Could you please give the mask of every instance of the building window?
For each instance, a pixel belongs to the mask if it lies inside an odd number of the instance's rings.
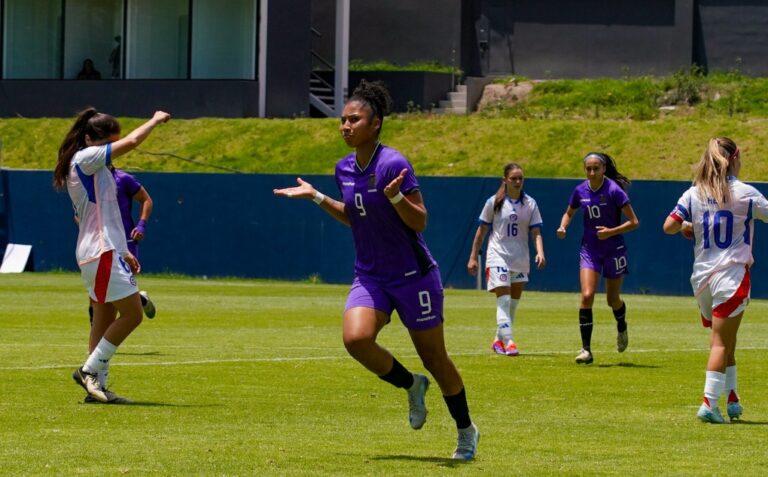
[[[5,0],[5,9],[3,35],[3,77],[7,79],[56,79],[61,77],[61,37],[62,19],[61,0]]]
[[[64,56],[63,61],[64,79],[76,79],[83,68],[85,61],[90,59],[102,78],[107,79],[118,79],[123,77],[122,66],[123,40],[123,0],[67,0],[65,13]]]
[[[257,24],[256,20],[257,0],[195,0],[193,4],[192,19],[192,33],[191,78],[196,79],[255,79],[256,39]]]
[[[134,79],[174,79],[187,78],[188,74],[189,12],[189,0],[165,0],[161,2],[154,0],[129,0],[128,11],[126,53],[126,78]]]

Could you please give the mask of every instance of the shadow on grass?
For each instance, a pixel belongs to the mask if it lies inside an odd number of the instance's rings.
[[[768,422],[764,421],[750,421],[738,419],[739,420],[736,420],[730,421],[730,424],[735,425],[768,425]]]
[[[159,351],[139,352],[127,352],[119,351],[115,353],[116,355],[135,356],[164,356],[162,355],[164,354]]]
[[[383,461],[410,461],[432,463],[439,464],[440,467],[444,467],[455,468],[467,464],[472,461],[467,461],[457,460],[449,458],[421,456],[405,455],[381,455],[372,457],[372,460]]]
[[[660,366],[654,365],[650,365],[631,363],[627,363],[621,362],[623,363],[605,364],[598,364],[597,367],[604,368],[616,367],[633,368],[647,369],[660,368]]]
[[[81,402],[81,404],[89,406],[110,407],[164,407],[189,408],[222,407],[222,404],[183,404],[169,403],[146,401],[134,401],[130,403],[101,403]]]

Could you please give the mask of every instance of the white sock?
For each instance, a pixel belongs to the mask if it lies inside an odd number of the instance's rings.
[[[103,337],[90,355],[83,366],[83,370],[88,373],[96,373],[102,369],[111,358],[117,349],[118,348]]]
[[[737,370],[736,365],[726,367],[725,390],[728,401],[739,401],[737,390]],[[731,399],[731,395],[733,393],[735,399]]]
[[[105,389],[107,388],[107,384],[109,365],[109,361],[107,361],[104,365],[104,367],[100,370],[99,370],[97,375],[99,384],[101,388]]]
[[[704,396],[707,400],[709,404],[709,407],[713,409],[718,407],[718,402],[720,395],[724,392],[726,377],[725,373],[721,373],[716,371],[706,371],[706,378],[704,390]]]
[[[511,328],[510,305],[511,299],[510,295],[503,295],[498,297],[497,298],[497,307],[496,311],[497,327],[497,337],[505,343],[511,340],[512,333]]]
[[[513,341],[513,329],[516,315],[516,311],[520,301],[519,299],[514,299],[510,298],[510,310],[509,314],[510,318],[510,332],[509,341],[505,342],[505,344],[509,344],[509,342]]]

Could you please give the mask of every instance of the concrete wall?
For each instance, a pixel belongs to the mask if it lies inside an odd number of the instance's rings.
[[[273,197],[271,189],[296,183],[293,175],[259,175],[142,173],[136,175],[153,197],[156,209],[147,227],[147,238],[141,247],[141,260],[145,272],[175,272],[194,275],[253,277],[298,280],[316,274],[328,283],[348,283],[352,280],[354,251],[349,230],[329,217],[311,202]],[[690,182],[635,181],[629,193],[642,227],[627,235],[630,274],[626,277],[624,290],[634,293],[689,295],[693,243],[678,236],[666,236],[660,225]],[[68,195],[52,191],[50,171],[8,171],[9,235],[12,243],[33,244],[34,270],[76,269],[74,253],[77,232]],[[429,213],[429,225],[424,236],[440,266],[446,287],[473,288],[476,280],[466,273],[466,264],[482,204],[498,188],[498,178],[459,178],[423,177],[419,180]],[[576,217],[565,240],[557,240],[555,232],[571,191],[580,180],[526,179],[526,190],[538,201],[544,220],[543,234],[548,264],[544,271],[533,271],[527,289],[578,292],[578,252],[581,234],[581,216]],[[339,196],[332,176],[303,176],[326,194]],[[756,263],[753,273],[757,276],[768,263],[768,249],[759,246],[754,249]],[[768,281],[754,280],[753,297],[768,298]],[[765,227],[757,226],[756,243],[761,243]],[[765,193],[768,188],[765,184],[757,185]]]

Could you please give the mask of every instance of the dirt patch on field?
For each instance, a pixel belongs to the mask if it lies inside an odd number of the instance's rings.
[[[478,111],[491,107],[496,107],[500,105],[512,106],[520,102],[524,101],[533,89],[536,84],[542,81],[509,81],[511,82],[498,84],[496,83],[489,84],[484,87],[483,93],[478,105]]]

